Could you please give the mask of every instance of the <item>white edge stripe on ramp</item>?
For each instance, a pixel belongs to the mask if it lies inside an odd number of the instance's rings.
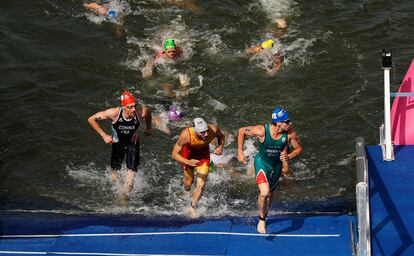
[[[173,254],[135,254],[127,253],[129,254],[123,253],[99,253],[93,252],[89,253],[81,252],[55,252],[51,251],[45,252],[25,251],[0,251],[0,254],[15,254],[28,255],[26,254],[33,255],[48,255],[52,254],[61,255],[92,255],[113,256],[142,256],[146,255],[155,256],[167,256],[165,255],[172,256],[200,256],[202,255],[197,255],[181,254],[177,255]],[[204,255],[204,254],[201,256],[213,256],[211,255]]]
[[[135,254],[127,253],[129,254],[119,253],[95,253],[71,252],[51,252],[53,251],[47,252],[42,252],[22,251],[0,251],[0,254],[27,254],[34,255],[32,254],[39,255],[48,255],[52,254],[63,255],[92,255],[113,256],[142,256],[146,255],[155,256],[167,256],[165,255],[172,256],[202,256],[200,255],[191,255],[181,254],[177,255],[171,254]],[[213,256],[211,255],[207,255],[208,256]],[[205,255],[203,255],[203,256],[207,256]]]
[[[78,234],[48,234],[40,235],[42,234],[24,235],[1,235],[0,238],[47,238],[70,237],[95,237],[118,236],[146,236],[169,235],[221,235],[244,236],[252,236],[275,237],[339,237],[341,234],[269,234],[247,233],[223,232],[217,232],[187,231],[181,232],[158,232],[136,233],[112,233]]]

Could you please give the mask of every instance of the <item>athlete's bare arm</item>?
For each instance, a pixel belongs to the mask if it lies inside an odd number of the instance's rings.
[[[303,149],[300,142],[296,132],[293,128],[289,130],[288,135],[288,143],[292,146],[294,150],[288,154],[289,153],[282,152],[280,159],[283,161],[287,161],[296,157],[300,155],[301,154]]]
[[[214,124],[209,124],[209,126],[215,134],[215,137],[216,135],[218,141],[218,145],[215,149],[214,153],[217,155],[221,155],[222,154],[225,142],[225,136],[219,128],[218,125]]]
[[[289,167],[288,160],[282,160],[285,159],[282,155],[284,156],[288,154],[288,145],[286,145],[284,149],[281,153],[280,158],[282,161],[282,175],[285,176],[292,176],[292,172]]]
[[[146,124],[146,128],[145,135],[148,135],[146,136],[152,135],[152,116],[150,108],[144,106],[143,108],[142,106],[142,118],[145,120]]]
[[[106,144],[111,144],[112,142],[112,136],[107,134],[100,126],[98,122],[98,121],[103,120],[109,119],[113,122],[117,117],[119,113],[119,108],[111,108],[104,111],[101,111],[94,114],[87,119],[89,123],[93,128],[102,138]]]
[[[272,69],[267,70],[267,75],[271,76],[275,76],[278,73],[282,66],[284,59],[283,55],[277,54],[274,56],[274,65]]]
[[[86,3],[85,2],[84,7],[92,11],[94,11],[99,14],[106,14],[106,13],[108,10],[109,9],[105,7],[96,3]]]
[[[252,54],[260,52],[262,49],[261,45],[260,44],[255,46],[254,46],[248,49],[247,50],[248,53]]]
[[[189,144],[190,142],[190,138],[189,134],[188,129],[184,129],[181,133],[173,149],[172,154],[173,159],[181,163],[192,166],[197,166],[197,165],[199,162],[199,160],[191,159],[187,159],[183,157],[180,153],[184,145]]]
[[[263,125],[255,125],[257,126],[253,126],[241,127],[238,132],[238,160],[243,163],[246,164],[247,162],[246,158],[244,154],[243,149],[244,141],[246,136],[252,137],[253,136],[258,137],[260,142],[263,142],[265,135],[265,129]]]
[[[302,153],[303,149],[300,142],[297,134],[295,130],[292,129],[288,134],[288,140],[290,144],[295,149],[287,155],[288,160],[292,159],[298,156]]]
[[[197,14],[201,14],[202,12],[201,8],[194,3],[193,1],[183,0],[168,0],[169,3],[181,6],[185,8],[193,11]]]
[[[150,58],[147,62],[145,66],[142,70],[142,77],[144,78],[148,78],[152,76],[153,70],[153,66],[155,62],[155,58]]]

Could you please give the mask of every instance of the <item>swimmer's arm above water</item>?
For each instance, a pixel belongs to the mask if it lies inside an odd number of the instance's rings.
[[[156,59],[152,58],[148,60],[144,68],[142,68],[142,76],[143,78],[147,78],[152,76],[153,68],[154,62],[155,64],[155,60]]]
[[[89,123],[92,127],[102,138],[106,144],[108,144],[112,143],[112,136],[107,134],[100,126],[98,122],[98,121],[103,120],[109,119],[112,121],[117,118],[117,117],[119,113],[119,108],[111,108],[104,111],[101,111],[94,114],[87,119]]]
[[[267,70],[267,74],[270,76],[273,76],[277,74],[281,68],[284,60],[284,57],[282,55],[278,54],[276,54],[274,60],[274,65],[272,69]]]
[[[260,142],[264,140],[265,133],[265,129],[263,125],[255,125],[257,126],[253,126],[241,127],[238,131],[238,160],[246,165],[247,161],[243,151],[244,141],[246,136],[252,137],[253,136],[258,137]]]
[[[94,11],[99,14],[102,14],[103,15],[107,13],[108,10],[109,9],[96,3],[86,3],[85,2],[84,7],[92,11]]]
[[[261,44],[257,45],[248,49],[247,50],[248,53],[252,54],[260,52],[262,49],[261,45],[259,45]]]

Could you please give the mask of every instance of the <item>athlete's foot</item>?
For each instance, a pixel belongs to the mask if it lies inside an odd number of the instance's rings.
[[[199,216],[198,212],[197,211],[195,207],[194,209],[191,205],[188,210],[189,217],[193,219],[198,218]]]
[[[116,200],[116,204],[121,207],[124,207],[128,205],[129,199],[128,195],[123,193],[119,193]]]
[[[266,232],[266,222],[261,220],[259,220],[257,227],[257,231],[262,234],[265,234]]]

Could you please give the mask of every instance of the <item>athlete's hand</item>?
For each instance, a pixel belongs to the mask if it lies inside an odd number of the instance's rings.
[[[216,148],[214,152],[216,155],[221,155],[223,151],[223,148],[220,146]]]
[[[243,152],[238,152],[238,160],[244,164],[247,164],[247,161],[245,156]]]
[[[180,85],[183,87],[185,87],[189,86],[190,82],[190,78],[185,74],[179,74]]]
[[[196,167],[199,163],[201,161],[194,159],[190,159],[189,161],[188,159],[187,165],[194,167]]]
[[[280,156],[280,160],[283,161],[289,161],[289,159],[288,154],[283,151],[284,152],[281,152]]]
[[[106,134],[102,136],[102,138],[106,144],[112,144],[113,142],[112,136],[111,136],[107,134]]]

